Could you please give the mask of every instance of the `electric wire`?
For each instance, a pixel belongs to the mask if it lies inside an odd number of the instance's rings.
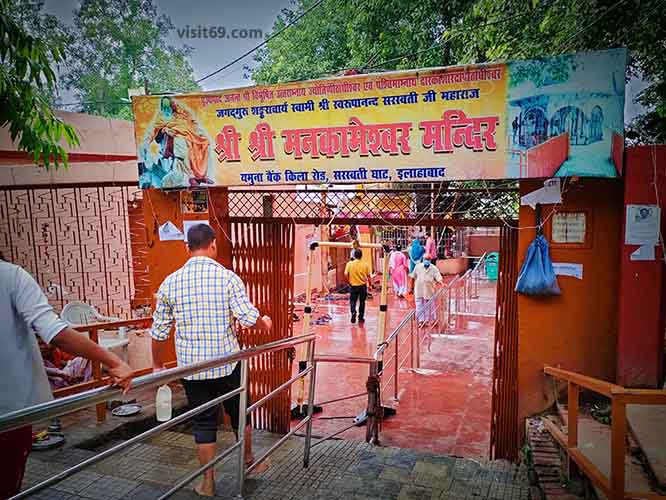
[[[650,150],[653,167],[653,186],[654,186],[656,205],[660,213],[661,211],[660,200],[658,186],[657,163],[656,152],[657,148],[657,144],[653,144]],[[666,245],[664,241],[663,235],[660,223],[659,228],[659,243],[662,250],[662,255],[661,260],[666,262]]]
[[[292,22],[288,24],[277,32],[267,38],[260,44],[242,54],[229,63],[197,80],[196,83],[198,84],[216,75],[235,64],[249,55],[255,52],[267,44],[272,40],[278,37],[283,33],[296,24],[303,18],[324,3],[325,0],[318,0],[317,2],[297,16]]]
[[[573,46],[570,42],[574,41],[578,36],[585,32],[591,27],[595,24],[602,20],[603,18],[622,4],[628,0],[618,0],[617,2],[607,9],[602,13],[598,13],[597,17],[589,24],[581,29],[577,31],[563,42],[558,45],[556,52],[562,54],[568,52]]]

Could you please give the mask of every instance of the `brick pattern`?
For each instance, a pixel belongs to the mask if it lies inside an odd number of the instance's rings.
[[[302,450],[297,447],[272,468],[254,481],[252,494],[246,498],[267,499],[275,498],[299,500],[309,498],[346,499],[350,498],[412,500],[429,499],[493,499],[529,499],[529,490],[525,471],[507,462],[480,462],[447,456],[438,456],[411,450],[392,448],[377,448],[362,442],[342,441],[331,441],[313,448],[309,469],[302,470]]]
[[[526,421],[527,439],[532,453],[534,469],[538,478],[539,487],[547,499],[554,500],[578,500],[582,498],[567,491],[567,478],[565,477],[566,463],[563,464],[561,452],[558,445],[542,425],[540,418],[533,418]]]

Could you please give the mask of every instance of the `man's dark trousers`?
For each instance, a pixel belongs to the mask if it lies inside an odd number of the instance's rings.
[[[367,286],[365,285],[353,286],[350,287],[350,303],[352,319],[356,319],[356,310],[357,300],[359,304],[358,315],[359,321],[364,321],[365,309],[365,304],[367,296]]]

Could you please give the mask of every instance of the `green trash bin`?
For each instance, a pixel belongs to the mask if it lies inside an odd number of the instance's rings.
[[[498,278],[498,267],[499,253],[495,252],[490,252],[486,257],[485,268],[488,279],[495,282]]]

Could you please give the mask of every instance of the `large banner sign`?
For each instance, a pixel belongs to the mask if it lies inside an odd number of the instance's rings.
[[[505,63],[352,76],[267,86],[259,86],[197,94],[133,97],[133,105],[141,187],[171,188],[204,185],[232,186],[321,183],[439,182],[443,180],[490,179],[565,176],[615,177],[622,172],[624,85],[626,50],[617,49]]]

